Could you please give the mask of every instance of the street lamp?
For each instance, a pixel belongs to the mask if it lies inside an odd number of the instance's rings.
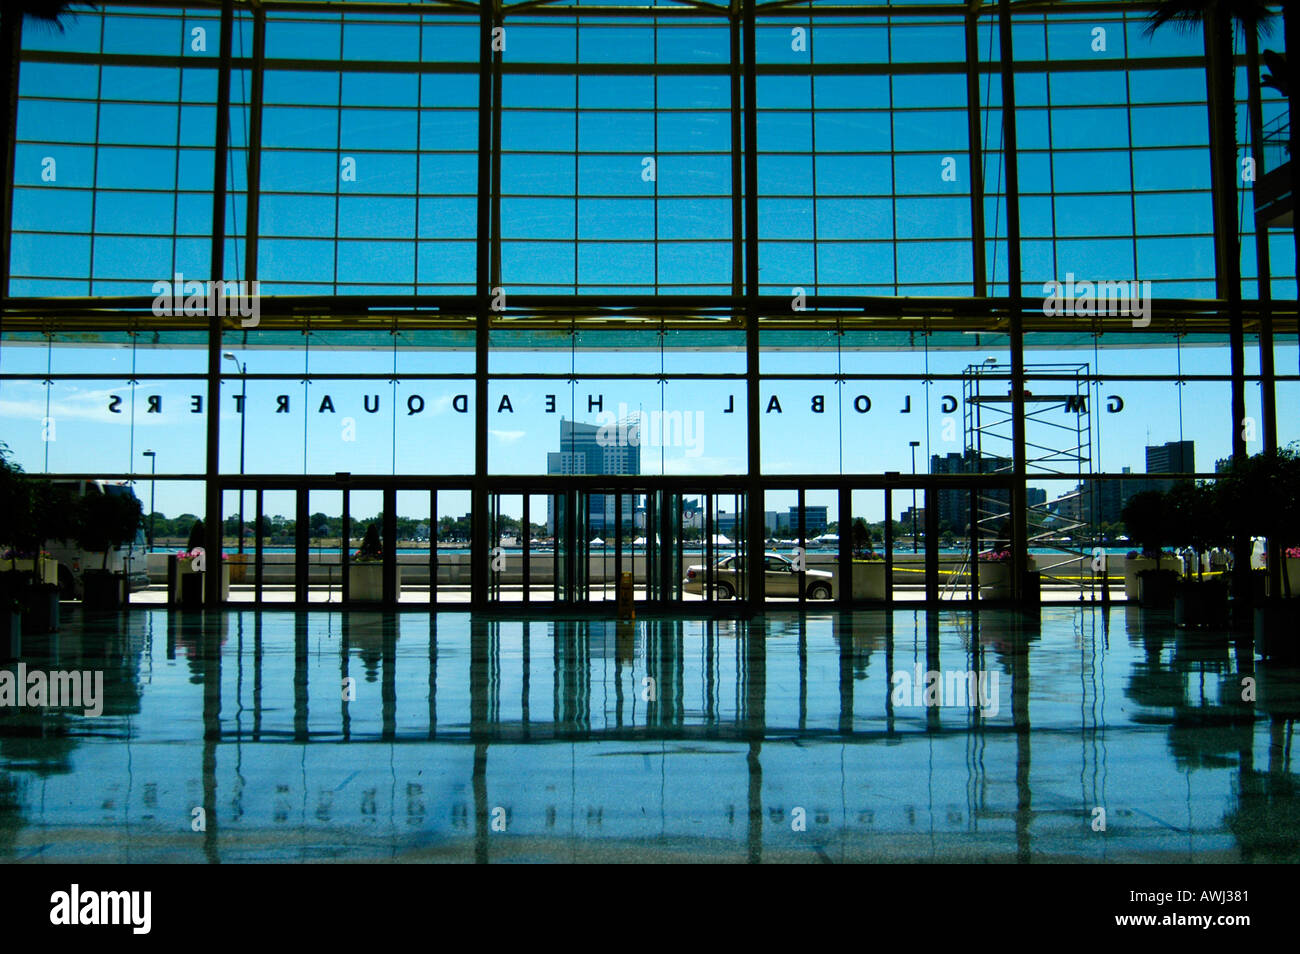
[[[244,477],[245,467],[245,439],[247,362],[241,364],[232,352],[223,352],[223,358],[233,361],[241,374],[240,429],[240,477]],[[243,554],[244,526],[244,488],[241,481],[239,492],[239,520],[238,553]]]
[[[917,540],[918,532],[916,487],[913,481],[912,494],[912,524],[913,550],[914,554],[918,552],[918,544]],[[916,465],[915,460],[916,448],[920,446],[920,441],[909,441],[911,452],[911,467],[913,478],[916,474]]]
[[[151,482],[149,528],[149,541],[148,539],[149,552],[153,551],[155,542],[154,527],[155,499],[156,477],[156,452],[150,449],[142,452],[142,456],[150,458],[151,462]]]

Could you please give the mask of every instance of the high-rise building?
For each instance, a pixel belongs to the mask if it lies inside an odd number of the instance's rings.
[[[788,537],[792,538],[797,536],[799,527],[799,509],[797,505],[788,506],[787,512],[765,511],[765,524],[769,536]],[[828,507],[824,505],[807,505],[804,509],[804,529],[806,538],[811,539],[826,532],[828,525]]]
[[[1166,474],[1190,474],[1196,471],[1195,463],[1194,442],[1189,440],[1168,442],[1162,445],[1149,445],[1145,447],[1146,463],[1146,473],[1151,475]],[[1143,482],[1143,489],[1168,490],[1178,481],[1165,477],[1164,479],[1150,479]]]
[[[607,427],[560,419],[560,450],[547,453],[547,475],[624,475],[640,473],[640,445],[638,424],[633,421],[622,421]],[[589,499],[588,510],[589,529],[594,533],[608,533],[618,526],[617,495],[594,495]],[[636,495],[626,494],[623,498],[623,521],[631,522],[635,511]],[[553,536],[555,532],[554,497],[548,497],[547,514],[548,532]]]
[[[1088,482],[1095,497],[1096,519],[1100,524],[1122,522],[1122,512],[1128,501],[1139,488],[1139,484],[1133,481],[1094,479]],[[1131,472],[1131,467],[1123,467],[1121,473],[1127,474]]]
[[[931,473],[956,475],[997,473],[1011,470],[1011,459],[980,453],[973,449],[968,449],[963,453],[951,452],[945,455],[933,454],[931,460]],[[964,532],[970,523],[970,493],[967,489],[953,488],[936,491],[939,530],[949,529],[955,532]],[[979,519],[1010,510],[1010,493],[1004,489],[987,489],[980,494]]]

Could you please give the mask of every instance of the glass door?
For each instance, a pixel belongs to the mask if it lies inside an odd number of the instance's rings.
[[[553,599],[557,602],[585,602],[589,597],[589,570],[591,530],[589,515],[589,493],[570,489],[550,495],[549,524],[554,539],[553,562]]]

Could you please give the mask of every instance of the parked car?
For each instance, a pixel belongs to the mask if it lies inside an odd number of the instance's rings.
[[[81,549],[74,540],[61,541],[48,541],[46,549],[57,562],[60,591],[62,599],[77,599],[82,595],[82,575],[84,571],[105,568],[103,552],[92,553]],[[142,528],[133,544],[109,552],[106,567],[109,571],[126,574],[129,591],[147,589],[149,585],[147,570],[147,542]],[[121,494],[134,496],[134,492],[128,484],[107,483],[97,480],[57,480],[55,484],[68,490],[77,498],[90,493]]]
[[[800,573],[791,561],[776,553],[764,553],[765,591],[768,597],[798,597],[800,593]],[[731,599],[744,588],[739,579],[744,570],[744,556],[732,555],[719,560],[714,569],[714,593],[718,599]],[[823,570],[807,569],[803,573],[804,596],[811,600],[828,600],[833,598],[834,574]],[[705,586],[707,569],[702,565],[688,566],[683,585],[685,591],[703,595]]]

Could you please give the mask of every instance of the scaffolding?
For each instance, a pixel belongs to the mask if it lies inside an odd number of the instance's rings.
[[[1092,426],[1089,400],[1090,368],[1089,364],[1026,364],[1024,379],[1045,384],[1043,393],[1025,388],[1025,464],[1027,476],[1074,477],[1076,482],[1070,490],[1052,500],[1046,499],[1027,505],[1027,544],[1042,584],[1058,589],[1077,588],[1081,602],[1085,597],[1089,555],[1081,536],[1096,536],[1094,489],[1088,478],[1092,465]],[[964,466],[971,473],[1011,473],[1013,468],[1013,417],[1010,367],[990,358],[983,363],[968,365],[963,374]],[[976,554],[1009,545],[1010,498],[1006,490],[977,492],[971,531]]]

